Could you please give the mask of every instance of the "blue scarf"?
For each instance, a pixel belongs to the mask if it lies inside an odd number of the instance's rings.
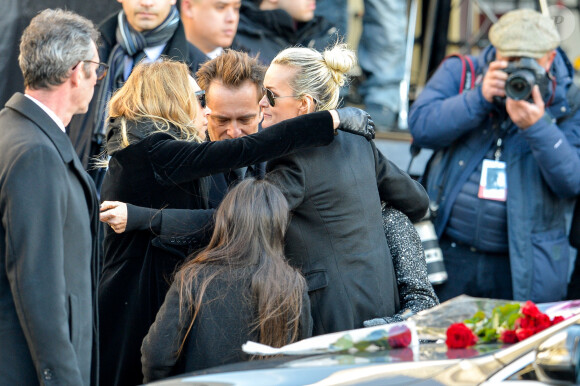
[[[176,7],[172,6],[169,14],[163,22],[153,30],[146,31],[142,33],[135,30],[128,22],[124,11],[120,11],[118,15],[118,24],[116,32],[116,37],[117,43],[110,54],[108,63],[109,70],[99,91],[96,109],[94,132],[98,137],[103,138],[105,131],[105,117],[107,116],[106,107],[113,93],[123,85],[126,79],[124,79],[124,60],[126,56],[133,57],[133,66],[139,63],[145,56],[144,49],[148,47],[154,47],[168,42],[173,36],[178,27],[180,18],[179,13]]]

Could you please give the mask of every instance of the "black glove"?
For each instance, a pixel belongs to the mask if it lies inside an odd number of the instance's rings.
[[[336,110],[339,116],[340,122],[338,129],[347,132],[363,136],[368,140],[375,139],[375,126],[373,121],[368,113],[360,109],[353,107],[346,107]]]

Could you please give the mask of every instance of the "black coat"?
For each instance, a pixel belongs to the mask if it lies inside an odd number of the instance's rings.
[[[338,37],[336,28],[322,17],[316,16],[311,21],[295,24],[290,15],[282,9],[263,11],[250,2],[243,2],[240,12],[240,18],[233,46],[248,53],[252,56],[259,55],[258,59],[265,65],[269,65],[275,56],[285,48],[296,46],[310,47],[322,51],[337,41]]]
[[[257,305],[250,292],[251,278],[256,268],[249,267],[244,269],[236,268],[228,269],[227,273],[220,273],[209,285],[204,295],[204,302],[189,334],[181,356],[177,359],[176,355],[191,320],[191,313],[180,320],[179,293],[178,283],[174,283],[170,289],[153,325],[144,340],[141,348],[144,382],[148,382],[173,375],[251,359],[240,347],[249,340],[259,342],[259,332],[252,329],[258,316]],[[309,299],[306,290],[303,295],[303,302],[298,339],[311,337],[312,324]],[[214,272],[214,267],[205,267],[201,278]],[[193,288],[194,299],[199,288]]]
[[[364,320],[394,315],[398,310],[399,304],[396,278],[382,224],[381,201],[387,201],[390,205],[404,213],[413,221],[421,219],[426,213],[429,201],[426,193],[421,185],[384,158],[374,145],[362,137],[342,132],[330,146],[300,152],[268,162],[266,178],[280,188],[288,201],[292,214],[292,219],[287,232],[285,253],[290,264],[300,269],[306,278],[308,283],[314,324],[313,335],[364,327]]]
[[[68,138],[51,118],[34,102],[18,92],[8,102],[0,114],[0,266],[0,383],[4,385],[32,385],[36,384],[89,385],[91,381],[91,359],[97,359],[97,323],[94,316],[96,280],[99,271],[97,238],[98,206],[94,184],[81,165]]]
[[[198,143],[179,141],[164,133],[156,133],[123,149],[112,152],[102,191],[102,200],[117,200],[148,208],[208,209],[208,188],[206,176],[251,164],[262,162],[298,149],[329,144],[333,140],[332,117],[327,111],[286,121],[258,133],[237,139]],[[123,385],[136,384],[142,381],[140,355],[141,343],[164,299],[176,267],[182,262],[181,256],[158,248],[154,242],[155,235],[147,230],[139,230],[117,234],[107,228],[105,239],[105,256],[103,274],[99,289],[99,299],[101,322],[101,368],[102,384],[110,385],[114,384]],[[111,138],[107,146],[112,145],[117,128],[110,130]]]
[[[95,138],[94,135],[97,105],[96,101],[102,82],[99,82],[95,88],[94,96],[92,101],[86,114],[74,116],[67,128],[67,131],[75,149],[85,169],[87,169],[89,164],[90,158],[97,156],[103,149],[100,147],[104,144],[94,142]],[[173,36],[167,43],[162,53],[162,55],[188,64],[191,71],[195,73],[203,63],[209,59],[205,54],[186,40],[183,26],[180,20],[178,27]],[[117,12],[106,19],[100,24],[99,29],[101,33],[101,43],[99,46],[99,55],[101,62],[108,63],[109,57],[116,44]],[[94,177],[98,174],[94,172],[94,168],[89,168],[89,173]]]

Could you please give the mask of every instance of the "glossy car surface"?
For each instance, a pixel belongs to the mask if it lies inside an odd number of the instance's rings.
[[[515,345],[481,344],[465,349],[448,349],[442,340],[432,343],[421,343],[418,347],[369,352],[346,353],[305,356],[284,356],[227,365],[184,375],[154,383],[159,386],[186,385],[224,386],[229,385],[356,385],[463,385],[509,383],[545,385],[546,376],[559,377],[565,381],[561,384],[574,384],[578,380],[580,351],[580,315],[575,315]],[[419,330],[419,336],[426,335]]]

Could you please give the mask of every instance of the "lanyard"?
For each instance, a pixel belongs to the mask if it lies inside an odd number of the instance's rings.
[[[513,121],[508,116],[499,126],[497,130],[497,137],[494,154],[495,161],[499,161],[502,154],[503,147],[504,143],[504,139]]]
[[[503,145],[503,139],[500,137],[498,137],[496,144],[496,151],[495,149],[494,155],[495,161],[499,161],[501,156]]]

